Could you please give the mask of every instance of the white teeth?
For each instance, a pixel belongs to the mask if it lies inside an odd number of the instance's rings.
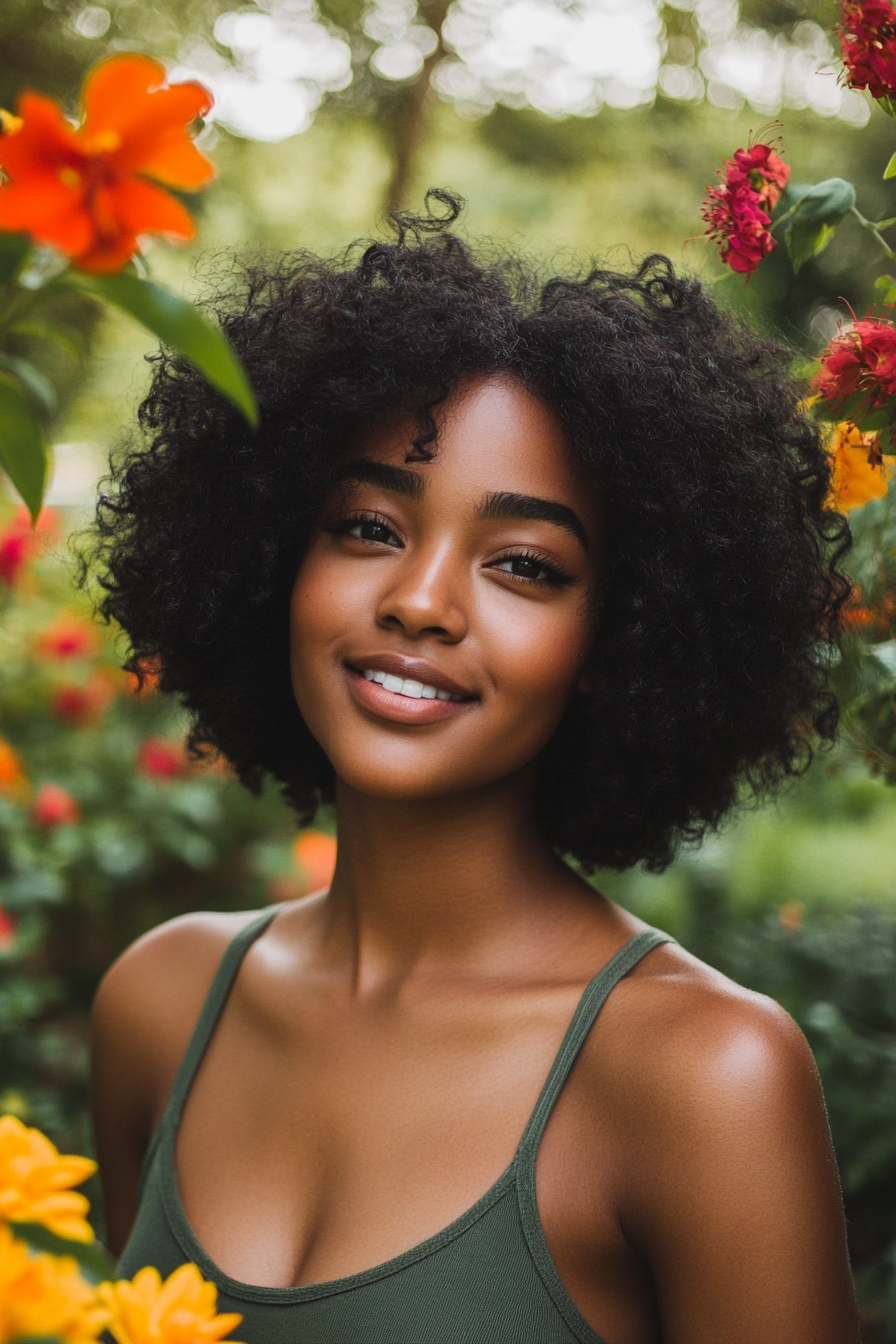
[[[365,679],[379,684],[392,693],[415,699],[434,699],[458,702],[464,697],[431,686],[414,679],[405,679],[373,669],[364,669],[362,673]]]

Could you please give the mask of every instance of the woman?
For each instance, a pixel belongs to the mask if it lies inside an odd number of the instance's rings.
[[[397,217],[398,239],[334,263],[300,255],[250,277],[223,318],[258,392],[264,423],[257,440],[182,362],[160,356],[141,418],[150,443],[124,460],[99,516],[106,612],[129,633],[132,669],[153,667],[193,714],[193,745],[221,751],[251,788],[271,773],[305,821],[322,799],[336,801],[340,854],[331,890],[268,911],[180,917],[139,940],[111,969],[96,1000],[95,1121],[111,1237],[125,1272],[197,1261],[250,1344],[598,1344],[852,1344],[857,1338],[836,1172],[816,1072],[801,1033],[777,1005],[736,986],[599,894],[568,864],[663,867],[677,844],[719,823],[745,785],[767,791],[805,766],[813,736],[831,737],[835,714],[821,671],[848,585],[834,568],[844,524],[826,509],[828,465],[784,375],[783,351],[747,331],[657,257],[629,277],[603,272],[542,283],[519,261],[482,262],[438,221]]]

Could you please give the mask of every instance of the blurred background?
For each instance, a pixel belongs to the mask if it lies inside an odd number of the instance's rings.
[[[331,251],[379,230],[389,207],[419,205],[427,186],[451,186],[468,199],[463,229],[560,267],[587,252],[619,265],[655,249],[713,279],[720,269],[701,238],[700,202],[724,159],[778,117],[794,184],[850,177],[866,217],[896,216],[896,185],[880,175],[896,144],[896,123],[838,78],[833,5],[813,0],[415,0],[153,0],[4,0],[0,8],[0,106],[12,109],[22,88],[37,87],[74,109],[83,73],[106,52],[139,49],[165,61],[174,78],[196,76],[212,88],[217,104],[200,140],[219,168],[216,182],[196,203],[200,240],[188,249],[148,247],[151,272],[178,292],[201,294],[203,274],[229,250],[302,247]],[[86,1103],[87,1012],[99,976],[119,950],[146,928],[189,908],[244,908],[300,894],[326,882],[336,848],[327,817],[300,837],[275,793],[249,798],[222,767],[199,766],[185,758],[178,710],[122,674],[115,632],[97,628],[74,582],[69,539],[88,523],[107,456],[126,437],[147,378],[148,335],[82,299],[61,316],[68,336],[50,346],[34,332],[30,357],[50,374],[61,400],[53,427],[55,470],[47,507],[34,534],[11,492],[0,487],[0,1106],[43,1128],[67,1151],[90,1151]],[[876,641],[836,670],[849,712],[842,740],[775,804],[744,808],[720,834],[661,874],[598,874],[597,885],[740,981],[776,996],[800,1021],[822,1071],[841,1169],[867,1340],[896,1341],[896,665],[893,623],[896,526],[888,500],[876,500],[852,515],[859,541],[852,565],[865,594],[853,624]],[[860,229],[845,224],[830,247],[794,277],[782,246],[748,282],[729,273],[714,292],[807,355],[819,351],[848,311],[868,308],[879,264]]]

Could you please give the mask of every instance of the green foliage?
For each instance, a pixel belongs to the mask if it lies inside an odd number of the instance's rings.
[[[208,382],[236,405],[253,429],[258,423],[258,409],[249,381],[226,336],[197,309],[162,287],[127,271],[118,274],[98,276],[78,276],[77,282],[99,297],[111,302],[137,320],[156,336],[190,361]]]
[[[195,908],[249,908],[303,889],[292,855],[295,821],[273,792],[254,800],[215,762],[191,762],[182,749],[183,722],[177,710],[149,689],[137,695],[119,668],[114,639],[95,627],[71,583],[71,568],[53,535],[43,532],[44,555],[17,574],[14,590],[0,579],[0,1105],[50,1133],[68,1152],[91,1150],[86,1110],[87,1018],[97,983],[112,959],[138,935],[167,918]],[[0,516],[0,549],[9,534]]]
[[[46,443],[37,419],[21,389],[21,382],[0,371],[0,462],[28,507],[32,517],[35,521],[40,511],[46,483],[48,462]]]
[[[115,1278],[115,1262],[106,1249],[97,1241],[85,1242],[59,1236],[40,1224],[13,1221],[8,1224],[13,1234],[26,1243],[35,1251],[73,1258],[78,1264],[82,1277],[90,1283],[96,1284]]]
[[[856,195],[854,185],[836,176],[809,188],[791,187],[788,196],[795,198],[786,232],[786,242],[794,272],[798,272],[806,261],[820,253],[831,241],[838,225],[855,205]]]

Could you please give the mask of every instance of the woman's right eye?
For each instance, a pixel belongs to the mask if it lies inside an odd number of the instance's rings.
[[[391,528],[382,520],[372,517],[362,517],[356,516],[341,520],[332,530],[340,534],[371,542],[390,544],[396,541],[395,535]]]

